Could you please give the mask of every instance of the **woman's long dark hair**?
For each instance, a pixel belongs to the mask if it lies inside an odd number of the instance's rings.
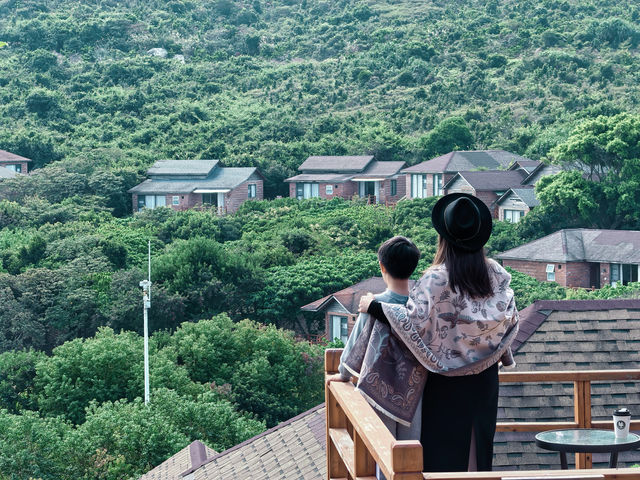
[[[448,274],[450,289],[455,292],[471,298],[481,298],[489,296],[493,294],[493,292],[486,259],[483,249],[475,252],[468,252],[455,247],[448,242],[443,237],[439,236],[438,250],[434,259],[434,265],[445,264]]]

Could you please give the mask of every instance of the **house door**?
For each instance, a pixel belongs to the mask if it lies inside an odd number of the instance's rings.
[[[205,206],[215,208],[217,209],[218,205],[218,193],[203,193],[202,196],[202,205]]]
[[[598,289],[601,287],[600,282],[600,264],[598,263],[591,263],[589,264],[590,272],[590,281],[589,286]]]
[[[346,343],[348,336],[348,318],[345,316],[335,315],[331,315],[331,330],[332,328],[331,337],[332,341],[338,338],[344,343]]]

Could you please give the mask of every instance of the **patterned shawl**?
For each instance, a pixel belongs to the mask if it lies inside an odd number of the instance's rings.
[[[478,299],[470,299],[451,290],[448,285],[448,275],[444,264],[430,267],[413,288],[406,306],[381,303],[382,307],[394,332],[427,370],[449,376],[459,376],[479,373],[498,362],[503,355],[510,356],[510,346],[517,334],[519,316],[516,308],[513,290],[509,287],[511,275],[495,261],[488,260],[489,272],[494,292],[494,296]]]
[[[411,291],[407,305],[382,303],[382,308],[390,323],[393,333],[386,324],[369,319],[350,352],[342,361],[349,371],[358,378],[357,388],[373,406],[391,418],[405,425],[409,425],[414,415],[427,379],[427,370],[449,376],[459,376],[479,373],[499,361],[511,358],[510,346],[518,332],[518,317],[513,292],[509,286],[511,275],[494,261],[489,260],[489,271],[495,295],[483,299],[471,300],[455,293],[448,287],[448,274],[443,264],[429,268]]]

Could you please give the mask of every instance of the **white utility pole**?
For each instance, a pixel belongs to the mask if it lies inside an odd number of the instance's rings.
[[[144,402],[146,406],[149,401],[149,361],[148,338],[148,309],[150,308],[151,292],[151,266],[150,241],[148,243],[148,279],[140,282],[140,285],[143,289],[143,307],[144,315],[143,313],[144,331]]]

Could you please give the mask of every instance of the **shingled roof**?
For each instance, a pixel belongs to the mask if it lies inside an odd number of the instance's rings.
[[[207,177],[220,161],[216,160],[161,160],[154,163],[154,165],[146,172],[150,176],[202,176]]]
[[[523,159],[525,160],[516,160],[509,166],[509,170],[515,170],[520,169],[524,170],[528,174],[529,174],[539,167],[542,162],[535,160]]]
[[[640,264],[640,231],[624,230],[580,229],[564,229],[497,255],[497,258],[504,260],[523,260],[561,263],[577,261],[582,261],[598,263],[623,263]]]
[[[182,480],[186,475],[206,462],[208,458],[211,458],[218,453],[201,442],[196,440],[161,464],[145,474],[138,480]]]
[[[4,150],[0,150],[0,162],[4,163],[7,162],[14,162],[12,163],[21,162],[31,162],[32,160],[10,152]]]
[[[325,409],[323,403],[244,442],[214,456],[194,472],[193,480],[245,479],[278,480],[298,479],[303,480],[323,480],[326,476],[326,464]]]
[[[475,150],[471,151],[454,151],[438,157],[404,169],[402,173],[436,173],[449,172],[470,171],[480,169],[487,169],[492,170],[505,169],[517,161],[524,161],[531,162],[531,160],[513,153],[502,150]]]
[[[535,194],[535,189],[531,186],[524,186],[519,188],[517,187],[511,188],[504,193],[501,197],[496,200],[496,204],[501,204],[503,201],[512,196],[516,196],[529,207],[531,208],[535,207],[539,205],[539,201]]]
[[[447,190],[460,178],[464,180],[476,191],[504,191],[514,187],[519,187],[526,174],[520,170],[492,170],[488,171],[463,171],[459,172],[446,183],[443,188]]]
[[[315,312],[320,311],[333,300],[339,302],[345,309],[351,313],[357,313],[359,301],[362,296],[369,292],[378,293],[385,291],[386,285],[382,277],[371,277],[360,282],[341,290],[328,295],[301,307],[301,310]],[[410,288],[416,283],[413,279],[409,281]]]
[[[255,167],[221,167],[218,160],[163,160],[157,162],[148,170],[148,174],[152,177],[130,189],[127,193],[146,194],[190,193],[198,190],[231,190],[240,184],[248,180],[255,175],[262,177]]]
[[[309,156],[297,170],[308,173],[315,172],[362,172],[367,166],[375,158],[370,155],[363,156]]]
[[[616,300],[537,301],[522,311],[520,331],[514,345],[518,371],[597,369],[640,369],[640,300]],[[499,421],[557,421],[573,418],[573,384],[552,384],[527,383],[500,385]],[[534,433],[520,432],[498,432],[494,444],[494,469],[516,468],[531,469],[559,467],[558,454],[542,450],[535,446]],[[633,412],[640,412],[640,394],[636,382],[592,382],[592,420],[610,420],[613,410],[625,405]],[[640,451],[620,453],[619,467],[640,463]],[[593,454],[594,466],[605,467],[609,455]]]

